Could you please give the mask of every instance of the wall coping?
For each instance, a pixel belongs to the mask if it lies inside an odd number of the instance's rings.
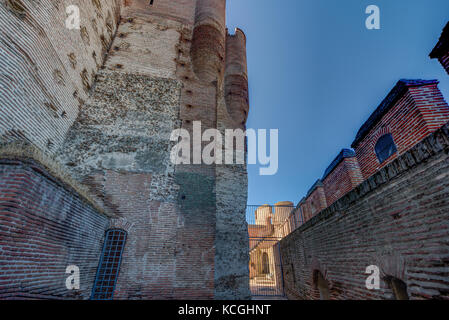
[[[355,188],[336,201],[330,206],[317,214],[291,233],[286,238],[295,233],[300,233],[305,230],[310,228],[320,222],[326,220],[332,216],[337,214],[373,191],[391,181],[403,173],[415,167],[419,164],[446,150],[449,150],[449,122],[428,136],[409,150],[375,173]]]
[[[74,191],[78,197],[88,205],[92,207],[101,214],[110,218],[115,216],[114,214],[108,211],[102,206],[100,205],[98,200],[91,196],[87,187],[79,183],[68,174],[65,168],[50,156],[45,154],[35,146],[28,142],[24,141],[15,141],[0,146],[0,161],[2,160],[19,161],[23,163],[40,167],[45,170],[39,172],[40,174],[45,175],[70,191]]]
[[[338,154],[327,168],[321,180],[324,182],[324,181],[344,159],[356,157],[356,152],[355,154],[354,150],[345,148],[346,149],[342,149],[340,153]]]
[[[308,191],[305,197],[305,199],[309,198],[310,195],[319,187],[323,187],[324,185],[321,179],[318,179],[312,186]]]
[[[381,103],[365,122],[359,130],[357,134],[355,139],[351,145],[352,148],[356,148],[362,141],[371,131],[374,127],[390,110],[403,95],[407,92],[408,88],[413,87],[417,87],[435,84],[439,84],[438,80],[407,79],[400,79],[393,88],[384,99]]]

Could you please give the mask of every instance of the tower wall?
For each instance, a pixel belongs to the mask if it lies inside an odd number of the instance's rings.
[[[154,0],[152,4],[150,0],[125,0],[124,6],[130,9],[135,11],[138,15],[142,17],[150,15],[157,16],[166,20],[174,20],[182,23],[187,25],[191,25],[194,23],[194,19],[196,4],[196,0]]]
[[[119,27],[104,67],[98,75],[96,84],[91,96],[68,134],[64,144],[58,153],[58,159],[69,166],[73,175],[88,185],[92,193],[99,193],[104,201],[104,206],[127,220],[130,226],[115,294],[116,299],[249,299],[248,266],[248,242],[244,211],[246,204],[246,165],[241,165],[231,169],[223,165],[226,175],[222,181],[216,165],[193,164],[193,151],[202,151],[191,148],[190,164],[173,164],[169,156],[176,142],[169,141],[172,131],[179,128],[186,129],[193,138],[193,122],[201,122],[202,131],[219,126],[223,118],[228,126],[228,114],[217,110],[226,110],[224,99],[224,72],[214,72],[214,82],[199,79],[194,71],[193,47],[197,44],[193,39],[195,26],[210,28],[218,32],[218,26],[224,30],[224,2],[198,1],[196,25],[176,10],[168,11],[168,2],[155,1],[152,7],[147,1],[126,1]],[[213,61],[219,51],[224,59],[224,40],[210,43],[196,51],[204,55],[206,74],[209,61]],[[196,7],[197,1],[175,1],[189,10]],[[222,5],[219,16],[213,3]],[[208,142],[201,142],[203,148]]]
[[[191,56],[193,65],[193,69],[197,77],[202,81],[209,83],[216,80],[222,76],[224,70],[226,29],[225,25],[226,5],[226,0],[198,0],[195,15],[195,23],[194,27],[191,51]]]
[[[45,152],[54,153],[62,143],[65,135],[78,115],[79,108],[87,98],[98,69],[103,63],[105,55],[115,33],[120,14],[121,0],[83,0],[63,1],[43,0],[38,2],[29,0],[11,1],[1,0],[0,5],[0,41],[2,49],[0,53],[0,87],[4,88],[0,93],[0,142],[15,140],[28,140]],[[66,28],[67,13],[66,8],[70,5],[76,5],[80,10],[80,30]]]
[[[246,42],[246,37],[242,30],[236,28],[235,35],[227,35],[226,40],[226,58],[225,81],[225,98],[229,114],[235,122],[237,126],[244,127],[248,116],[249,108],[248,78],[247,71]]]

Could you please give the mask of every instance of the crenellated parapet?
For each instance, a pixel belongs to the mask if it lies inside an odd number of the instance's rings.
[[[248,115],[249,109],[248,78],[247,69],[246,42],[246,37],[243,31],[237,28],[234,35],[227,34],[226,41],[226,57],[225,80],[225,98],[229,114],[238,126],[245,126]]]
[[[224,69],[226,29],[225,25],[226,5],[226,0],[198,0],[195,13],[195,22],[191,50],[191,55],[194,72],[201,81],[208,82],[212,82],[218,79],[223,75]]]

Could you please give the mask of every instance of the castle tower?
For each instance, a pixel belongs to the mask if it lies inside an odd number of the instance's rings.
[[[191,57],[194,71],[198,78],[202,81],[210,83],[222,76],[224,67],[226,29],[225,24],[226,0],[198,0],[196,5],[195,20],[191,51]]]
[[[234,121],[237,127],[244,127],[248,116],[249,108],[248,83],[246,47],[246,37],[243,31],[237,28],[234,35],[227,34],[226,41],[226,58],[225,81],[225,95],[228,112]]]
[[[171,139],[176,129],[186,129],[192,139],[199,138],[192,135],[193,127],[201,122],[199,140],[202,148],[211,142],[202,140],[201,134],[210,129],[235,129],[234,121],[244,127],[245,116],[239,110],[248,110],[248,104],[241,98],[247,96],[246,58],[244,54],[244,34],[240,32],[229,38],[228,87],[236,99],[225,99],[225,65],[226,53],[225,0],[78,0],[83,17],[80,30],[68,30],[64,25],[65,5],[61,2],[44,1],[38,12],[32,0],[22,0],[23,8],[0,2],[0,16],[7,27],[3,33],[17,40],[17,44],[0,48],[5,57],[0,62],[9,73],[10,95],[0,95],[1,109],[0,141],[27,140],[43,152],[51,154],[76,187],[72,190],[61,185],[61,199],[38,194],[25,184],[35,198],[45,197],[45,213],[53,212],[50,228],[44,223],[42,227],[63,234],[68,240],[57,244],[61,248],[52,260],[81,266],[83,288],[78,298],[140,299],[249,299],[248,234],[245,216],[247,197],[247,178],[246,165],[211,164],[202,162],[202,150],[190,149],[190,156],[200,158],[200,163],[175,163],[170,156],[177,142]],[[100,246],[108,244],[110,231],[119,231],[122,241],[120,267],[112,280],[101,278],[101,261],[110,261]],[[48,274],[36,272],[18,285],[17,294],[27,295],[26,288],[49,278]],[[78,189],[88,201],[77,210],[58,210],[61,204],[79,198]],[[43,286],[45,297],[67,298],[70,293]],[[71,242],[86,249],[74,255],[68,246]],[[115,281],[107,293],[101,283]],[[24,33],[16,34],[14,24],[23,26]],[[39,28],[28,28],[30,21],[39,23]],[[39,237],[33,234],[32,243],[40,243]],[[27,249],[20,243],[15,245],[18,251]],[[19,113],[16,107],[17,101],[23,101]],[[84,233],[94,235],[84,242]],[[65,223],[73,223],[69,234]],[[62,271],[67,266],[57,265]]]

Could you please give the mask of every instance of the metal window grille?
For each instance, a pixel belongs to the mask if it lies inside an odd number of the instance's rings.
[[[123,251],[127,236],[125,231],[117,229],[111,229],[106,232],[105,239],[99,264],[91,297],[92,300],[112,300],[120,268],[121,260]]]

